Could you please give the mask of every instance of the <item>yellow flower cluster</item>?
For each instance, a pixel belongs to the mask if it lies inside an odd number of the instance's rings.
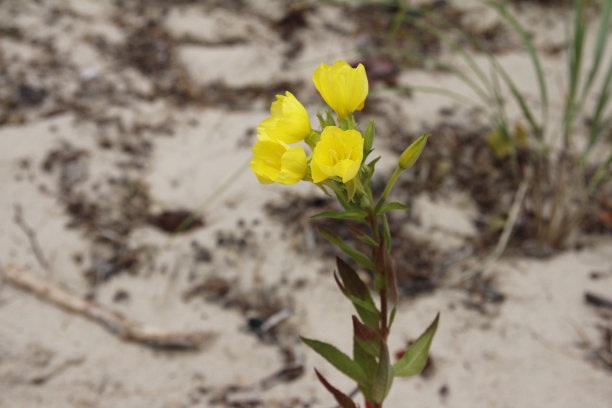
[[[259,141],[255,144],[252,150],[254,156],[250,163],[250,167],[262,184],[278,183],[285,184],[292,184],[302,180],[311,180],[317,184],[332,177],[346,183],[355,178],[361,168],[364,152],[364,140],[360,132],[355,128],[342,128],[331,124],[323,126],[322,132],[312,130],[306,109],[289,91],[283,95],[278,95],[271,106],[271,117],[263,120],[257,128]],[[356,69],[343,61],[337,61],[331,66],[322,63],[313,74],[313,82],[326,103],[336,112],[339,121],[346,123],[352,112],[362,109],[368,92],[368,82],[365,70],[361,63]],[[308,158],[302,146],[290,146],[288,145],[305,141],[313,148],[312,155]]]

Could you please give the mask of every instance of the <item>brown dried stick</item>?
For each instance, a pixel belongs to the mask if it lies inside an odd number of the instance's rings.
[[[44,300],[73,313],[79,314],[101,324],[111,332],[124,340],[136,342],[159,348],[198,349],[214,337],[214,333],[207,331],[183,332],[174,332],[146,325],[130,320],[119,313],[95,302],[86,299],[53,282],[26,269],[11,266],[2,269],[2,274],[5,281],[13,285],[33,293]]]

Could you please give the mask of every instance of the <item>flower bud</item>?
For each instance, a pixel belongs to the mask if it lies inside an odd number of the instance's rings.
[[[404,151],[400,157],[398,165],[399,169],[405,170],[413,166],[416,161],[419,157],[426,144],[428,138],[431,134],[423,134]]]

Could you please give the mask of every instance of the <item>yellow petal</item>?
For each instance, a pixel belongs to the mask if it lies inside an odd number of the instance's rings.
[[[340,177],[345,184],[356,176],[360,168],[363,157],[363,138],[359,132],[355,130],[343,130],[334,126],[326,126],[321,135],[321,139],[317,144],[314,149],[311,162],[311,172],[314,183],[317,183],[331,177]]]
[[[281,170],[281,163],[282,155],[285,153],[286,149],[281,143],[269,140],[261,140],[255,144],[252,149],[254,156],[250,163],[250,167],[262,184],[269,184],[274,182]]]
[[[276,182],[284,184],[293,184],[303,179],[307,172],[307,158],[304,149],[300,146],[289,147],[283,155],[281,161],[281,171],[276,180]]]
[[[366,72],[362,64],[359,64],[357,68],[352,68],[349,64],[340,60],[335,62],[332,67],[326,64],[321,64],[315,71],[313,75],[313,82],[323,98],[330,107],[337,113],[340,118],[346,118],[348,114],[363,108],[368,92],[368,82]]]
[[[307,111],[291,92],[286,92],[286,95],[277,95],[277,100],[273,102],[270,109],[272,116],[261,122],[257,129],[259,133],[265,133],[269,138],[287,143],[296,143],[305,139],[311,132],[310,122]]]

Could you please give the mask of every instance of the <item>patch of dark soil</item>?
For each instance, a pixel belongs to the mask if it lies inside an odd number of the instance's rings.
[[[198,216],[194,211],[183,209],[177,209],[175,210],[166,210],[157,214],[153,214],[148,217],[148,222],[160,230],[170,234],[187,232],[204,226],[204,222],[201,216]]]
[[[303,85],[301,81],[279,81],[279,82],[262,85],[251,85],[236,87],[229,86],[221,82],[213,82],[197,90],[194,97],[194,102],[203,106],[212,106],[233,110],[250,109],[256,100],[263,100],[267,106],[275,99],[275,94],[282,94],[289,89],[297,93]]]
[[[89,152],[75,147],[68,143],[63,143],[56,149],[52,149],[41,164],[42,170],[55,176],[57,181],[56,194],[62,204],[69,219],[67,228],[78,229],[91,244],[89,251],[89,265],[85,267],[85,275],[92,285],[101,282],[122,271],[135,271],[146,248],[132,246],[128,238],[133,230],[148,223],[151,201],[147,185],[140,180],[128,177],[106,179],[103,185],[89,182],[88,168],[91,157]]]

